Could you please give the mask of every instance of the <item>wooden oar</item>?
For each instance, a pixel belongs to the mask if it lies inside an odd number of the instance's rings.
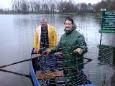
[[[0,66],[0,68],[2,68],[13,65],[24,62],[29,61],[30,61],[35,58],[39,58],[37,57],[41,56],[41,54],[34,54],[31,56],[33,57],[25,60],[19,61],[5,65]],[[92,61],[92,59],[86,58],[83,59],[87,59],[87,62],[83,64],[87,64],[87,63]]]
[[[87,61],[83,63],[86,64],[92,61],[92,59],[88,58],[83,58],[87,60]]]
[[[4,69],[0,69],[0,71],[1,71],[14,74],[22,76],[29,78],[31,78],[31,76],[29,75],[19,73],[11,71]]]
[[[0,66],[0,68],[2,68],[13,65],[24,62],[29,61],[35,58],[37,58],[42,55],[38,54],[34,54],[31,56],[33,57],[25,60],[15,62],[5,65]]]

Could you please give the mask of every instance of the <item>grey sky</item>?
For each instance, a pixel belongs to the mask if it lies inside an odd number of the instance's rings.
[[[13,0],[0,0],[0,8],[6,9],[4,8],[8,9],[6,8],[11,8],[11,5]],[[96,3],[102,1],[100,0],[73,0],[77,3],[82,3],[82,2],[95,4]],[[28,1],[29,1],[30,0],[28,0]],[[66,0],[66,1],[67,1],[68,0]]]

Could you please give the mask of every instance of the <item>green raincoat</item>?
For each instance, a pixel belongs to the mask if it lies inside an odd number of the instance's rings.
[[[54,52],[57,50],[57,52],[60,48],[62,50],[63,56],[63,62],[62,60],[65,76],[67,84],[68,83],[67,86],[74,86],[70,84],[74,83],[75,85],[76,79],[76,71],[77,69],[81,70],[82,69],[84,65],[83,64],[83,54],[87,52],[87,46],[83,35],[82,35],[74,28],[71,30],[64,30],[65,32],[61,37],[61,38],[56,48],[51,51]],[[75,48],[76,49],[79,48],[83,49],[83,51],[81,55],[79,55],[76,53],[74,53]],[[69,83],[70,80],[71,83]]]

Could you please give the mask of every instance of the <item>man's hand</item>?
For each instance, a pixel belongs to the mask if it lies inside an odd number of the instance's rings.
[[[39,53],[39,49],[38,48],[34,48],[34,53],[38,54]]]
[[[46,49],[43,53],[44,55],[48,55],[51,51],[51,49],[47,48],[49,49]]]
[[[62,55],[62,52],[58,52],[54,53],[56,55],[54,56],[62,57],[63,53]]]
[[[74,50],[74,52],[80,54],[80,56],[83,52],[83,49],[79,48],[78,48]]]

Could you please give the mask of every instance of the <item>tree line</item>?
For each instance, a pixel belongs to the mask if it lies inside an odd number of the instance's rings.
[[[88,11],[86,12],[93,11],[93,5],[89,4],[91,3],[88,4],[84,3],[76,4],[70,0],[68,1],[61,1],[63,0],[56,2],[53,3],[49,2],[40,2],[40,0],[36,1],[27,2],[26,0],[24,1],[25,0],[21,1],[23,0],[17,0],[19,1],[14,1],[12,5],[13,12],[14,11],[17,13],[71,13],[75,12],[73,13],[78,12],[83,12]]]
[[[94,4],[95,11],[100,11],[100,9],[113,10],[115,10],[115,0],[102,0],[102,1],[98,3],[95,5]]]
[[[34,1],[20,0],[14,0],[12,4],[12,12],[15,13],[25,13],[23,14],[30,13],[76,13],[91,12],[100,12],[101,9],[114,10],[115,10],[115,5],[114,7],[115,1],[115,0],[103,0],[100,2],[95,4],[87,3],[89,4],[83,3],[74,4],[76,3],[71,1],[73,0],[66,1],[60,0],[53,2],[51,1],[53,0],[38,0]],[[0,11],[0,12],[4,12],[1,8]]]

